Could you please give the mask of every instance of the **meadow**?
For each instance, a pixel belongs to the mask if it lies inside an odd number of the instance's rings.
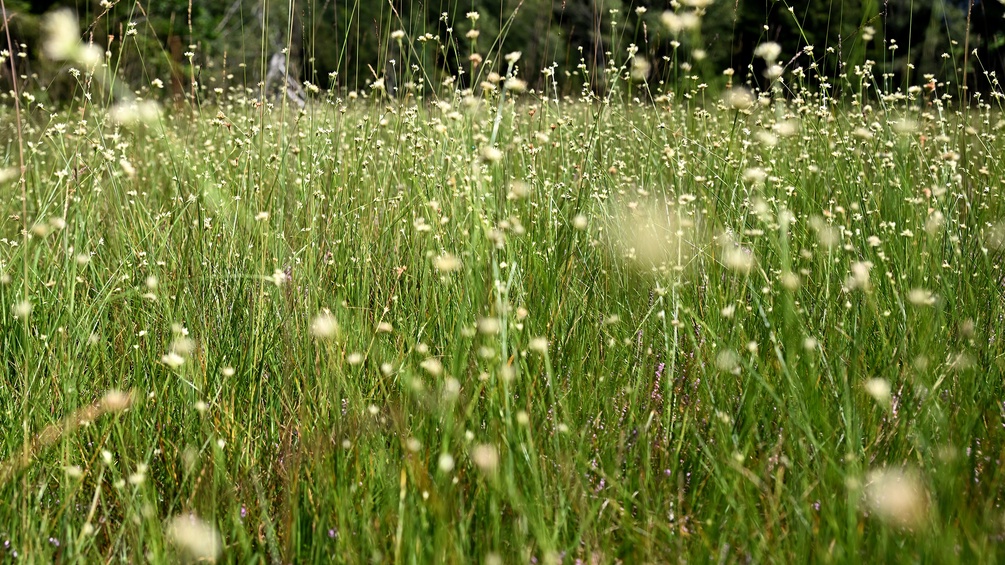
[[[787,64],[770,45],[760,52],[773,80],[763,89],[732,85],[718,93],[683,70],[661,82],[632,54],[614,58],[605,72],[606,92],[562,93],[563,70],[546,70],[542,88],[528,88],[518,54],[470,68],[471,82],[374,84],[358,93],[312,88],[303,108],[219,71],[203,74],[198,103],[157,101],[162,84],[114,86],[102,57],[71,41],[59,52],[79,91],[69,108],[48,109],[27,92],[3,107],[4,181],[0,192],[0,560],[22,562],[475,562],[494,563],[789,562],[993,562],[1002,558],[1005,425],[1002,347],[1005,232],[1002,92],[982,96],[924,76],[902,89],[864,66],[848,70],[835,88],[813,68],[811,51]]]

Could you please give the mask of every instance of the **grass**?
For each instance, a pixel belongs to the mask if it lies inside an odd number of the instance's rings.
[[[0,189],[0,557],[34,562],[170,561],[207,555],[238,562],[380,562],[907,561],[992,562],[1002,558],[1005,416],[1002,386],[1002,117],[996,101],[961,110],[945,85],[835,102],[792,68],[785,88],[723,98],[688,80],[631,101],[616,85],[610,96],[556,97],[553,93],[439,89],[425,98],[320,93],[302,112],[227,83],[216,104],[175,108],[146,124],[120,125],[82,96],[67,110],[21,109],[26,171]],[[7,167],[18,167],[13,110],[6,109]]]

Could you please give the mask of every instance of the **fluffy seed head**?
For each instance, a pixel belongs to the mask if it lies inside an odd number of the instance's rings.
[[[499,455],[496,447],[488,444],[482,444],[475,447],[471,453],[471,459],[480,470],[487,474],[493,474],[497,469],[499,462]]]
[[[891,388],[890,384],[887,380],[879,378],[871,378],[865,382],[864,387],[867,393],[878,403],[884,405],[889,404],[891,393]]]
[[[311,335],[319,339],[329,339],[335,336],[338,331],[338,324],[333,314],[329,310],[324,310],[317,314],[311,322],[310,331]]]
[[[125,392],[114,389],[107,391],[101,400],[100,405],[105,412],[110,413],[119,412],[128,408],[131,404],[133,399],[131,392]]]
[[[448,253],[444,253],[433,259],[434,266],[437,270],[443,273],[447,273],[457,271],[461,266],[460,260],[454,256]]]
[[[222,540],[215,528],[193,514],[175,516],[168,522],[166,530],[167,536],[175,546],[196,561],[204,561],[215,562],[222,552]]]
[[[427,358],[420,363],[420,367],[433,376],[439,376],[443,371],[443,365],[438,359],[434,358]]]
[[[438,459],[438,468],[444,473],[449,473],[454,469],[455,463],[453,456],[449,453],[441,453]]]
[[[50,13],[43,21],[42,30],[45,40],[43,44],[43,54],[51,60],[58,61],[73,59],[79,50],[81,45],[78,18],[69,8]]]
[[[866,486],[866,502],[872,513],[882,520],[894,526],[907,529],[920,527],[926,520],[929,506],[928,493],[921,479],[916,472],[910,469],[887,468],[871,471],[868,476]]]
[[[30,315],[33,309],[32,303],[28,300],[22,300],[12,305],[12,312],[17,319],[27,319]]]
[[[741,86],[737,86],[726,91],[723,100],[727,107],[737,110],[750,110],[756,101],[752,92],[748,89]]]
[[[775,42],[767,42],[758,45],[754,51],[754,56],[761,58],[770,65],[774,63],[777,60],[781,53],[781,46]]]

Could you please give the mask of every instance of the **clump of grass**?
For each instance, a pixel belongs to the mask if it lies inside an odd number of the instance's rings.
[[[149,106],[137,120],[114,119],[133,102],[112,91],[107,107],[77,99],[72,108],[24,120],[25,182],[4,185],[0,225],[0,459],[13,462],[0,470],[0,553],[37,560],[268,559],[274,561],[664,561],[682,555],[695,560],[995,560],[1002,531],[1001,279],[1002,108],[980,99],[964,110],[938,82],[834,102],[808,51],[788,64],[776,44],[758,51],[770,62],[771,86],[712,95],[697,79],[658,85],[632,51],[611,66],[603,100],[588,90],[573,99],[537,89],[512,55],[478,89],[427,84],[424,98],[313,90],[308,106],[296,111],[243,87],[226,89],[215,104],[172,115]],[[107,70],[79,70],[82,94],[102,85],[87,79]],[[877,83],[866,65],[841,80]],[[111,407],[107,390],[130,391]]]

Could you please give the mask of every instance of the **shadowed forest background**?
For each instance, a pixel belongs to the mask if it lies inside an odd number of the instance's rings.
[[[477,84],[478,72],[504,72],[503,54],[521,50],[520,76],[535,88],[544,78],[542,70],[555,66],[561,89],[571,93],[584,84],[597,91],[604,91],[604,66],[623,57],[633,44],[651,64],[650,77],[670,81],[682,70],[698,75],[713,88],[726,82],[725,70],[734,69],[733,82],[763,81],[753,51],[760,42],[775,41],[783,47],[782,60],[789,68],[815,66],[814,75],[830,77],[838,94],[850,84],[839,80],[846,71],[871,60],[886,84],[872,86],[891,91],[926,82],[926,74],[953,85],[986,92],[1005,66],[1005,5],[997,1],[879,0],[815,0],[795,2],[754,0],[668,2],[649,0],[459,0],[414,1],[306,0],[283,2],[256,0],[160,0],[156,2],[36,1],[7,0],[13,42],[23,47],[21,72],[56,101],[67,98],[74,84],[40,61],[38,43],[42,15],[64,6],[77,10],[91,40],[108,51],[122,78],[135,87],[161,77],[165,94],[211,97],[214,89],[230,85],[253,86],[269,74],[270,63],[289,69],[291,78],[327,89],[358,90],[384,77],[390,95],[401,85],[432,87],[448,77]],[[707,12],[698,29],[685,29],[674,35],[661,20],[667,9],[681,14],[698,9]],[[135,41],[121,42],[131,28],[144,31],[133,33]],[[204,89],[191,89],[193,80]]]

